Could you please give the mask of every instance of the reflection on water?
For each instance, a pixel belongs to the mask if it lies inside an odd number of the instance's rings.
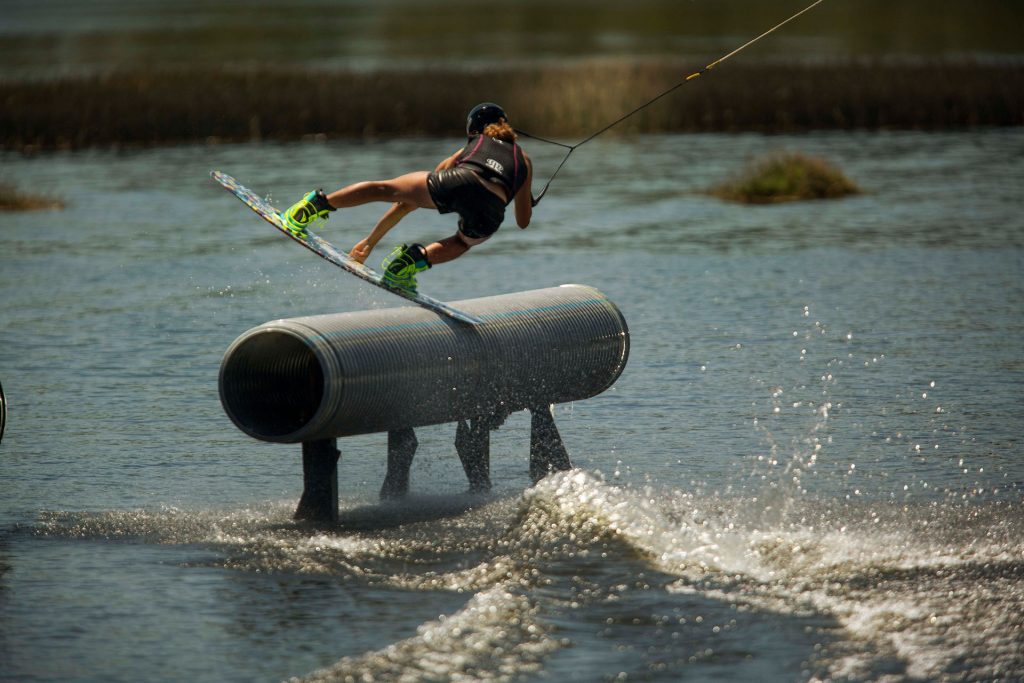
[[[524,61],[604,57],[640,58],[669,56],[701,65],[725,54],[809,3],[764,3],[747,0],[698,0],[687,2],[640,0],[626,4],[609,0],[589,2],[529,0],[488,6],[485,21],[479,5],[461,0],[445,0],[425,6],[412,0],[384,3],[361,0],[336,4],[313,0],[298,2],[170,2],[163,0],[94,2],[9,0],[5,3],[0,45],[7,76],[76,73],[120,67],[275,64],[297,67],[356,68],[433,63],[479,65]],[[758,59],[825,59],[885,56],[1020,57],[1021,51],[1017,31],[1023,12],[1015,3],[984,0],[967,4],[954,0],[905,0],[897,5],[881,0],[863,0],[855,4],[825,3],[758,48]]]

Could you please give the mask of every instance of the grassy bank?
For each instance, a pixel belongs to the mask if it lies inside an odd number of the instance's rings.
[[[385,71],[367,73],[253,70],[243,72],[196,70],[121,72],[103,76],[40,82],[0,82],[0,145],[6,149],[40,149],[151,145],[200,141],[293,140],[312,135],[345,138],[403,135],[458,135],[466,109],[480,100],[498,100],[513,115],[518,126],[538,134],[571,138],[585,135],[674,84],[692,70],[694,65],[594,63],[562,67],[529,66],[482,72],[457,70]],[[765,65],[740,62],[723,66],[690,83],[629,121],[621,130],[637,132],[748,131],[782,132],[835,128],[932,130],[976,126],[1015,126],[1024,124],[1024,65],[982,65],[962,63],[896,64]]]

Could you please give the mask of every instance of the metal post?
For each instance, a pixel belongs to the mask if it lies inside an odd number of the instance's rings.
[[[571,469],[572,465],[554,421],[550,405],[531,407],[530,463],[529,468],[531,478],[535,483],[551,472]]]
[[[321,522],[338,522],[338,508],[337,464],[340,457],[336,438],[302,442],[304,490],[293,518],[299,520]]]
[[[412,427],[388,431],[388,440],[387,473],[380,492],[380,498],[396,498],[404,496],[408,493],[412,460],[418,446],[418,442]]]
[[[489,474],[490,464],[490,431],[497,420],[493,418],[476,417],[469,421],[460,420],[457,426],[455,446],[465,472],[469,481],[470,491],[475,493],[489,491],[492,487]]]

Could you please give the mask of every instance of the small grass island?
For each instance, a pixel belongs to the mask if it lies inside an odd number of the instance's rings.
[[[805,200],[838,198],[862,193],[860,188],[839,170],[824,160],[798,153],[787,152],[775,154],[756,160],[741,173],[708,190],[709,194],[724,200],[752,204],[766,204]]]
[[[0,181],[0,211],[22,211],[63,209],[65,205],[60,201],[43,196],[20,191],[12,184]]]

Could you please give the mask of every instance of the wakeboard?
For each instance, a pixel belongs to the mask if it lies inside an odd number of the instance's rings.
[[[483,322],[480,318],[454,308],[446,303],[423,294],[392,285],[385,281],[381,275],[372,269],[356,261],[327,241],[313,233],[301,236],[292,233],[286,226],[279,212],[274,207],[230,176],[219,171],[211,171],[211,177],[266,221],[292,239],[324,259],[365,281],[428,309],[463,323],[471,325],[477,325]]]

